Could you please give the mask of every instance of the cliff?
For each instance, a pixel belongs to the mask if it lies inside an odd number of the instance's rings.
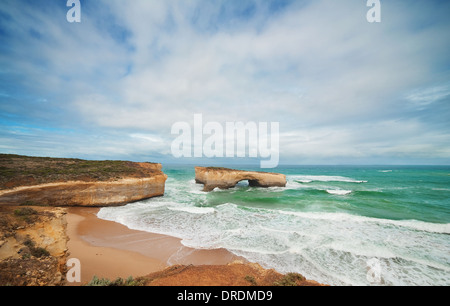
[[[117,206],[144,199],[164,195],[166,176],[162,171],[162,164],[144,163],[137,163],[122,161],[89,161],[74,159],[65,159],[30,157],[11,155],[0,155],[0,205],[22,205],[69,206]]]
[[[236,261],[226,265],[217,265],[187,266],[177,265],[169,267],[162,271],[151,274],[141,278],[146,286],[325,286],[317,282],[307,279],[301,275],[296,273],[281,274],[272,269],[268,270],[255,263],[247,263]]]
[[[234,187],[239,181],[248,180],[250,186],[259,187],[286,187],[286,176],[282,174],[263,172],[247,171],[213,167],[195,167],[196,177],[196,183],[204,184],[204,191],[211,191],[215,188],[226,189]]]
[[[0,206],[0,286],[32,286],[65,285],[64,279],[66,271],[67,243],[68,239],[66,233],[66,212],[64,208],[41,207],[22,207]]]

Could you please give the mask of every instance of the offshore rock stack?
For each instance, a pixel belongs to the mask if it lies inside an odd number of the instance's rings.
[[[196,175],[195,179],[197,184],[204,184],[204,191],[211,191],[216,188],[225,189],[231,188],[241,181],[248,180],[250,186],[257,187],[285,187],[287,183],[285,175],[276,173],[261,172],[237,170],[225,168],[211,167],[196,167],[195,170]]]

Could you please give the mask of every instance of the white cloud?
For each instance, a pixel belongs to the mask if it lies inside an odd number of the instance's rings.
[[[437,101],[445,98],[450,96],[450,85],[440,85],[418,90],[414,90],[413,92],[406,96],[406,99],[410,101],[414,106],[420,109],[424,109],[427,106]]]
[[[179,11],[186,8],[188,14],[193,7],[156,4],[148,1],[140,1],[135,4],[123,6],[121,2],[112,2],[118,7],[116,13],[132,33],[131,41],[137,51],[129,56],[133,63],[133,73],[115,82],[113,94],[115,101],[108,102],[120,111],[112,114],[101,103],[97,109],[87,103],[77,104],[84,115],[92,114],[99,124],[111,127],[145,128],[146,121],[128,119],[146,117],[148,128],[163,127],[198,111],[215,118],[242,120],[255,120],[259,118],[281,118],[287,114],[292,114],[311,124],[321,124],[325,122],[346,121],[357,116],[386,115],[400,93],[424,81],[431,64],[424,59],[426,49],[418,47],[421,43],[422,35],[389,32],[370,29],[359,8],[354,3],[334,4],[325,1],[318,1],[300,10],[290,10],[268,22],[264,28],[258,31],[251,27],[245,27],[235,34],[224,31],[211,34],[197,31],[186,16]],[[166,31],[165,24],[169,15],[174,26]],[[335,16],[346,16],[337,23]],[[301,96],[292,93],[300,90]],[[411,46],[416,52],[410,52]]]
[[[427,131],[424,124],[416,120],[390,120],[375,123],[355,125],[296,130],[281,135],[282,158],[286,160],[295,160],[299,163],[305,163],[305,159],[316,162],[326,162],[330,159],[334,161],[337,157],[348,161],[362,159],[370,160],[373,156],[386,161],[390,157],[407,158],[448,158],[450,134],[438,134],[433,131]]]
[[[282,156],[323,158],[402,154],[412,156],[420,154],[444,158],[448,148],[441,139],[448,139],[449,129],[437,130],[413,114],[405,115],[414,105],[415,110],[430,109],[436,101],[449,97],[448,75],[437,72],[440,63],[448,63],[449,23],[444,19],[432,22],[434,11],[425,4],[411,5],[394,1],[383,3],[381,24],[370,24],[365,19],[367,8],[364,1],[331,1],[293,2],[288,9],[273,13],[269,12],[267,2],[256,1],[255,14],[241,19],[217,8],[218,5],[239,6],[226,2],[178,1],[105,1],[98,4],[104,11],[84,11],[81,25],[73,25],[52,17],[47,10],[21,9],[10,2],[5,7],[20,21],[8,28],[17,38],[8,41],[9,48],[18,50],[7,67],[15,68],[32,81],[32,87],[53,105],[58,105],[66,117],[83,127],[116,132],[120,135],[112,147],[122,142],[121,153],[150,150],[150,146],[165,153],[170,152],[170,130],[173,123],[180,121],[192,122],[194,113],[202,113],[205,121],[279,122],[283,135],[280,149]],[[29,28],[40,33],[41,38],[30,39]],[[127,34],[116,37],[110,33],[116,27]],[[230,14],[232,20],[221,19],[221,14]],[[25,48],[24,37],[31,52]],[[25,18],[30,13],[34,18]]]

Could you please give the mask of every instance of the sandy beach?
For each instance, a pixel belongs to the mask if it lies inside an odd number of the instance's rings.
[[[137,277],[159,271],[171,265],[221,265],[230,263],[238,259],[243,260],[224,249],[214,250],[197,250],[183,246],[180,239],[168,236],[133,230],[114,222],[102,220],[96,217],[99,208],[69,208],[67,215],[67,234],[69,238],[68,246],[69,254],[68,258],[76,258],[80,260],[81,266],[81,283],[71,283],[67,285],[81,285],[90,281],[94,275],[100,278],[114,279],[118,277],[126,278],[130,276]]]

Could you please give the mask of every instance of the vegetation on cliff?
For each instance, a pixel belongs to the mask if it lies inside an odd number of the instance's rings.
[[[53,208],[36,207],[32,208],[28,207],[20,207],[0,206],[0,286],[33,286],[64,285],[65,265],[67,252],[66,247],[67,237],[65,233],[65,224],[64,213],[61,209]]]
[[[153,173],[159,172],[158,164],[146,163],[137,163],[126,161],[95,161],[75,159],[40,157],[32,157],[16,155],[0,154],[0,190],[14,188],[14,187],[35,185],[47,183],[71,181],[106,181],[120,179],[124,177],[146,177]]]
[[[296,273],[281,274],[273,270],[268,270],[263,268],[257,264],[251,263],[234,262],[227,265],[204,265],[200,266],[188,265],[175,265],[149,275],[136,278],[130,277],[127,279],[118,278],[112,281],[104,278],[99,279],[96,275],[86,286],[324,286],[312,280],[308,280],[300,274]]]

